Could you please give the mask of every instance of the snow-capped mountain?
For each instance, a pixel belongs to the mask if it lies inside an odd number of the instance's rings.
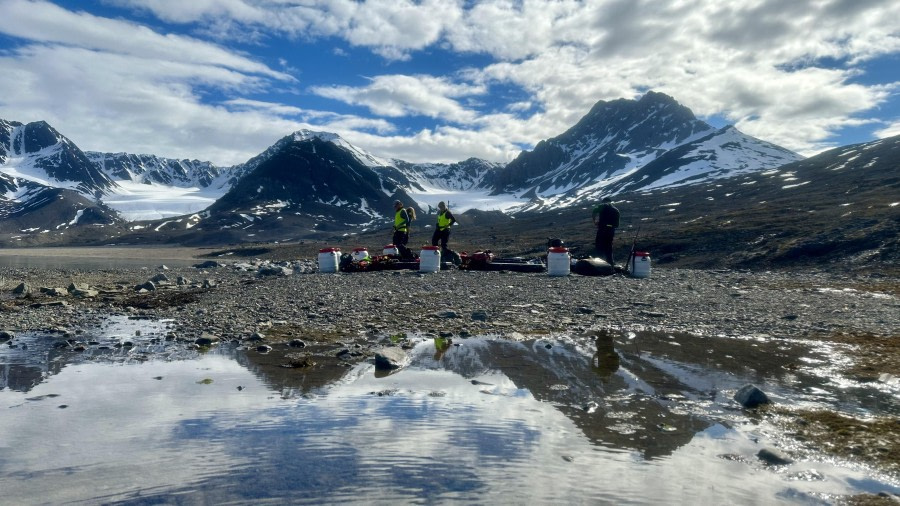
[[[120,153],[85,153],[44,122],[24,124],[0,120],[0,173],[5,175],[0,201],[21,206],[39,187],[68,189],[118,212],[127,221],[138,221],[133,230],[248,230],[244,235],[252,238],[258,229],[275,230],[292,221],[311,232],[322,230],[360,230],[389,222],[395,197],[420,210],[433,210],[442,199],[457,213],[470,209],[503,211],[511,214],[581,205],[605,195],[682,186],[766,170],[802,159],[798,154],[743,134],[732,127],[717,129],[695,118],[691,111],[664,94],[649,92],[638,100],[599,101],[575,126],[558,136],[541,142],[506,165],[472,158],[455,164],[412,163],[372,155],[333,133],[302,130],[284,137],[252,159],[233,167],[218,167],[209,162]]]
[[[206,188],[217,182],[224,169],[217,167],[210,162],[195,160],[179,160],[164,158],[153,155],[138,155],[126,153],[102,153],[89,151],[84,153],[93,162],[112,180],[124,180],[142,184],[155,184],[173,186]]]
[[[802,159],[800,155],[780,147],[748,136],[729,126],[719,130],[696,118],[690,110],[663,93],[649,92],[638,100],[621,99],[609,102],[600,101],[573,127],[559,136],[538,143],[534,150],[522,153],[505,167],[495,173],[493,195],[513,194],[531,201],[517,209],[523,211],[573,205],[597,200],[600,196],[660,187],[691,184],[751,171],[764,170]]]
[[[273,227],[271,221],[308,223],[312,228],[338,230],[386,221],[395,199],[400,199],[409,206],[418,207],[415,202],[404,190],[410,183],[401,172],[387,162],[354,147],[335,134],[317,133],[304,130],[283,138],[261,155],[240,168],[244,173],[225,195],[208,208],[202,222],[204,229],[213,226],[220,228],[263,229]]]
[[[0,120],[0,171],[12,177],[33,182],[49,187],[70,189],[95,198],[109,192],[115,185],[75,144],[43,121],[25,124]]]

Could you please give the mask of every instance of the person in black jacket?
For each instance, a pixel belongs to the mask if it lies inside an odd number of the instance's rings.
[[[605,257],[605,259],[610,265],[614,265],[613,250],[613,240],[616,228],[618,228],[620,223],[620,214],[618,209],[613,206],[609,197],[604,197],[600,205],[595,206],[593,210],[592,217],[594,224],[597,228],[597,232],[595,242],[595,246],[598,252]]]

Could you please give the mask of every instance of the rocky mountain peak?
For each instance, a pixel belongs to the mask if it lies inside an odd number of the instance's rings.
[[[45,121],[40,121],[24,124],[17,122],[0,120],[0,161],[7,170],[14,171],[18,177],[40,184],[74,189],[87,196],[98,198],[114,186],[113,182],[70,140],[58,132]]]

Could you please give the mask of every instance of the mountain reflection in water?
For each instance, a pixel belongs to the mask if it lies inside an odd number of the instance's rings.
[[[256,354],[224,345],[204,355],[169,349],[160,340],[166,323],[137,321],[97,331],[95,348],[87,354],[52,348],[53,339],[36,336],[16,337],[15,347],[0,345],[0,406],[4,428],[0,435],[0,486],[7,502],[19,504],[74,501],[154,503],[163,502],[441,502],[516,503],[689,501],[708,503],[808,502],[814,494],[890,489],[897,486],[867,478],[862,471],[822,462],[794,463],[791,475],[814,469],[828,480],[799,481],[763,467],[752,459],[764,439],[728,401],[726,391],[753,380],[777,396],[790,393],[795,381],[778,366],[803,358],[799,350],[750,340],[730,343],[729,355],[707,353],[712,343],[694,336],[640,335],[628,337],[604,332],[558,340],[417,340],[409,367],[387,377],[377,378],[370,363],[314,374],[265,366]],[[104,342],[122,341],[129,335],[134,347],[97,349]],[[138,338],[127,326],[145,326]],[[720,458],[723,454],[748,456],[746,460]]]

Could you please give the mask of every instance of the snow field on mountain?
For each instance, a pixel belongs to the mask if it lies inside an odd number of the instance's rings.
[[[196,213],[208,207],[224,194],[227,189],[210,187],[202,189],[195,187],[184,188],[173,186],[151,185],[122,180],[115,182],[120,186],[102,200],[105,204],[119,212],[125,220],[132,221],[160,219]]]

